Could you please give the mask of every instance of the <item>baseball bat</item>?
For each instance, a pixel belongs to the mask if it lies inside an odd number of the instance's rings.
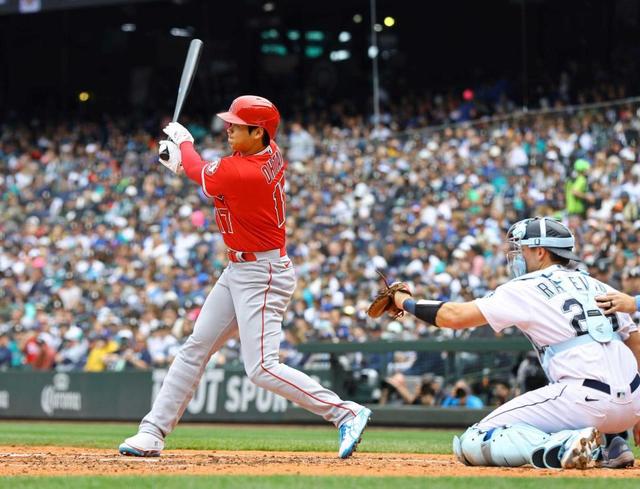
[[[202,49],[203,43],[200,39],[193,39],[190,44],[183,69],[178,90],[175,108],[172,120],[173,122],[177,121],[181,113],[184,103],[192,84],[198,64]],[[170,158],[168,152],[164,152],[160,154],[160,158],[166,161]]]

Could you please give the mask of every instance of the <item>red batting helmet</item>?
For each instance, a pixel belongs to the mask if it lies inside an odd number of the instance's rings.
[[[232,102],[228,112],[217,113],[217,116],[227,123],[262,127],[269,135],[271,139],[275,139],[275,135],[280,121],[280,115],[275,105],[268,100],[262,97],[250,95],[245,95],[237,98]]]

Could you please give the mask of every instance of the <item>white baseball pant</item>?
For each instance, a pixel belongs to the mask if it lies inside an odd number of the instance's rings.
[[[576,379],[566,379],[523,394],[499,407],[478,423],[476,428],[483,430],[521,423],[537,428],[547,433],[554,433],[562,430],[594,427],[604,433],[615,433],[623,431],[634,425],[640,418],[640,387],[632,393],[629,385],[612,386],[610,394],[582,385],[583,381]]]

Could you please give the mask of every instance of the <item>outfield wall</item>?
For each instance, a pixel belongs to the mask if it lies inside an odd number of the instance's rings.
[[[34,419],[139,421],[148,411],[162,383],[166,370],[92,373],[76,372],[0,372],[0,419]],[[183,417],[183,421],[214,422],[298,423],[326,423],[323,419],[296,407],[279,396],[255,386],[240,369],[212,369],[206,371],[198,388]],[[389,407],[372,405],[376,425],[442,427],[465,427],[481,419],[488,411],[482,410],[427,408],[416,406]],[[331,369],[306,372],[327,387],[344,396],[342,378]]]

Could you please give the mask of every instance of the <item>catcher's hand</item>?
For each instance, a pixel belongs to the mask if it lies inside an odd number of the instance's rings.
[[[408,285],[402,282],[395,282],[390,285],[387,282],[386,278],[380,271],[376,272],[379,274],[384,284],[384,288],[380,290],[372,302],[367,311],[367,314],[372,318],[377,318],[381,316],[386,312],[395,319],[404,316],[404,311],[395,306],[394,296],[396,292],[401,291],[411,295]]]

